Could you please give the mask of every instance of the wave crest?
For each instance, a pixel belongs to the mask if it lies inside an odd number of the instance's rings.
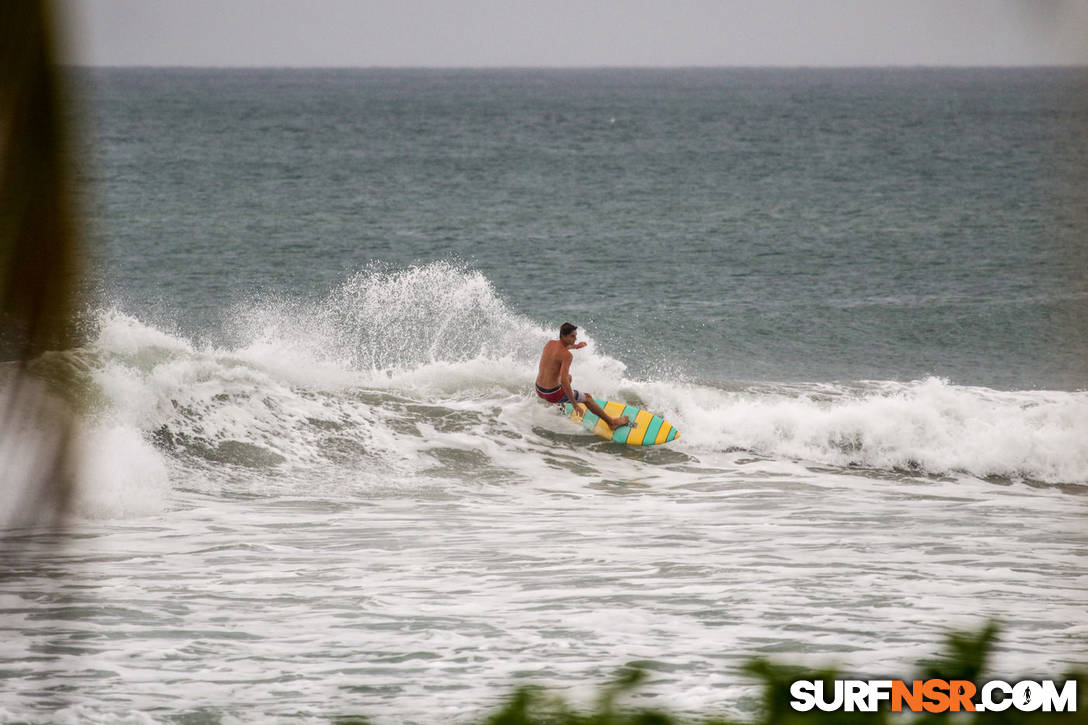
[[[41,363],[71,365],[80,384],[81,410],[100,434],[89,472],[95,483],[88,508],[105,511],[125,507],[126,490],[136,487],[149,491],[139,510],[155,510],[165,475],[256,482],[267,486],[271,477],[307,482],[345,478],[358,485],[360,470],[411,481],[433,469],[435,458],[462,460],[448,451],[488,452],[467,476],[479,476],[488,465],[529,478],[540,476],[559,445],[571,456],[588,459],[598,454],[576,443],[582,431],[572,428],[569,436],[540,436],[540,425],[563,432],[567,422],[550,416],[530,392],[540,348],[552,335],[537,323],[510,310],[482,274],[440,263],[393,272],[373,270],[358,274],[320,301],[264,300],[235,312],[229,345],[203,346],[112,309],[98,314],[98,336],[84,349],[57,354]],[[627,401],[666,416],[683,434],[670,448],[713,471],[736,465],[738,450],[815,466],[1030,479],[1051,483],[1088,483],[1088,392],[1002,391],[955,385],[937,378],[907,383],[762,385],[741,389],[683,383],[664,373],[654,380],[628,380],[624,363],[601,352],[588,334],[588,347],[576,353],[576,386],[600,397]],[[119,454],[134,464],[127,479],[110,466]]]
[[[1088,394],[1053,391],[1000,391],[976,387],[956,386],[943,379],[933,378],[909,383],[873,382],[852,386],[819,385],[734,392],[698,390],[678,393],[677,417],[686,422],[685,438],[701,448],[719,448],[724,444],[765,454],[843,467],[856,466],[875,469],[916,471],[934,474],[965,472],[979,477],[996,476],[1054,482],[1088,482]]]
[[[318,357],[347,368],[391,374],[434,363],[459,363],[467,360],[509,358],[523,363],[532,359],[547,331],[529,320],[512,312],[496,293],[486,276],[445,262],[440,262],[396,271],[382,271],[376,267],[357,274],[325,298],[314,303],[285,300],[268,301],[238,312],[234,320],[235,336],[248,347],[262,344],[274,346],[278,351],[295,350],[310,358]]]

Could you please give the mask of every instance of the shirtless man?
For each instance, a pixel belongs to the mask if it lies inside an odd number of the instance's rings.
[[[612,430],[629,423],[627,415],[615,418],[608,416],[594,400],[591,394],[577,391],[571,387],[571,377],[569,369],[573,356],[569,349],[580,349],[586,346],[585,342],[576,343],[577,327],[568,322],[561,325],[559,339],[549,341],[544,347],[540,361],[538,375],[535,386],[538,396],[550,403],[561,404],[570,401],[583,404],[592,412],[606,422]]]

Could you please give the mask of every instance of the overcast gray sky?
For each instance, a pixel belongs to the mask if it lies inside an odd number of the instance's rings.
[[[435,67],[524,66],[663,66],[1040,65],[1088,65],[1088,0],[537,0],[127,0],[58,0],[68,19],[72,62],[93,65],[272,66],[417,66]]]

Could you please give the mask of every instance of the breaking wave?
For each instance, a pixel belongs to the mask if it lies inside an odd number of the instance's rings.
[[[94,338],[84,348],[39,359],[35,368],[46,375],[51,365],[69,365],[78,381],[75,402],[84,421],[87,456],[79,512],[91,516],[141,515],[163,509],[170,489],[179,487],[219,494],[233,486],[250,495],[325,485],[367,487],[437,479],[517,481],[550,476],[555,448],[591,463],[601,452],[588,446],[595,440],[539,404],[530,391],[540,347],[553,335],[549,327],[511,311],[482,274],[442,263],[392,272],[373,270],[359,274],[321,301],[263,300],[236,311],[228,323],[231,344],[205,347],[113,308],[98,313]],[[1003,391],[961,386],[936,378],[910,382],[736,386],[627,378],[625,364],[601,351],[588,331],[588,347],[576,353],[576,385],[601,397],[624,400],[662,414],[684,433],[669,449],[690,466],[718,467],[724,457],[740,452],[816,466],[853,467],[929,475],[954,474],[1076,484],[1088,484],[1088,392]]]

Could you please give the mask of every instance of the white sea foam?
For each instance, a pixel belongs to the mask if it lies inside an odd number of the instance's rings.
[[[781,456],[838,466],[917,470],[930,473],[966,472],[979,476],[1023,477],[1052,482],[1088,482],[1088,394],[1056,391],[1002,391],[953,385],[943,380],[932,378],[910,383],[883,382],[862,385],[794,387],[780,392],[768,388],[737,393],[683,385],[662,392],[659,385],[649,386],[664,408],[674,412],[691,446],[707,451],[731,445],[772,456]]]
[[[12,363],[0,368],[0,469],[5,491],[0,503],[0,527],[31,524],[49,520],[57,510],[50,505],[58,501],[39,495],[42,489],[51,489],[54,483],[69,480],[72,474],[71,456],[67,455],[69,439],[73,428],[73,415],[70,409],[45,382],[29,377]]]
[[[430,364],[513,357],[524,360],[531,356],[539,339],[548,339],[545,329],[511,312],[482,274],[441,262],[388,273],[376,268],[356,275],[323,299],[313,303],[288,300],[272,300],[239,308],[229,324],[243,348],[257,344],[272,345],[279,355],[294,351],[305,362],[327,361],[357,371],[374,373],[381,376]]]
[[[621,451],[570,425],[529,391],[546,329],[510,312],[468,279],[465,295],[491,312],[471,343],[449,336],[449,326],[415,331],[414,345],[384,356],[381,337],[358,339],[354,325],[321,318],[321,305],[270,304],[240,317],[232,344],[206,347],[114,311],[101,314],[99,335],[71,358],[84,394],[84,486],[77,500],[79,551],[63,553],[68,579],[53,581],[55,550],[37,553],[48,566],[28,567],[6,601],[11,671],[36,667],[34,652],[57,651],[57,681],[83,686],[61,709],[68,720],[141,722],[141,711],[174,716],[198,706],[244,722],[321,721],[349,711],[391,723],[476,718],[498,694],[528,681],[564,687],[602,681],[623,663],[648,662],[666,706],[704,712],[729,707],[751,716],[752,687],[737,670],[745,655],[762,654],[813,664],[837,663],[868,674],[909,674],[914,661],[936,649],[939,631],[996,616],[1010,622],[995,668],[1059,673],[1076,660],[1085,632],[1069,628],[1083,599],[1082,537],[1074,525],[1083,498],[1053,487],[998,486],[977,477],[991,474],[1075,483],[1088,482],[1084,460],[1085,393],[996,391],[942,382],[767,385],[738,389],[666,379],[636,380],[585,331],[589,346],[575,352],[575,385],[606,398],[638,401],[677,424],[683,437],[663,450]],[[41,681],[18,677],[10,712],[21,718],[41,704]],[[166,671],[175,685],[168,694],[130,684],[160,681]],[[429,690],[418,685],[436,677],[456,688]],[[928,479],[913,472],[958,474]]]
[[[92,707],[78,705],[60,710],[50,715],[47,721],[63,725],[156,725],[162,721],[146,713],[132,712],[122,714]],[[42,723],[47,720],[43,718]]]
[[[126,426],[108,425],[84,431],[79,440],[80,463],[76,488],[75,513],[90,518],[120,518],[161,513],[166,507],[169,491],[168,469],[161,454],[148,443],[138,430]]]
[[[264,302],[238,314],[234,322],[235,345],[205,348],[113,309],[99,315],[97,337],[71,360],[88,389],[91,408],[81,426],[82,479],[75,511],[93,517],[122,517],[161,512],[168,506],[170,470],[237,476],[250,470],[257,481],[273,470],[307,482],[320,467],[322,480],[351,479],[358,485],[410,485],[413,478],[442,474],[476,481],[484,465],[527,479],[552,455],[555,441],[535,434],[580,435],[531,394],[538,350],[551,334],[541,326],[509,311],[480,274],[441,264],[394,273],[358,275],[324,300]],[[625,365],[599,348],[590,331],[582,331],[588,346],[575,352],[575,386],[601,398],[634,401],[672,421],[683,437],[669,448],[713,469],[735,450],[810,465],[1088,484],[1088,392],[1000,391],[955,385],[943,380],[764,386],[738,390],[666,380],[628,380]],[[8,472],[35,467],[12,429],[4,457]],[[361,470],[381,470],[384,475],[358,477]]]
[[[125,427],[211,461],[253,467],[360,463],[352,451],[412,476],[420,468],[405,464],[427,448],[418,431],[444,429],[445,446],[479,450],[502,428],[526,439],[496,452],[496,464],[528,472],[553,445],[529,434],[534,425],[562,434],[566,428],[530,393],[539,349],[551,335],[544,327],[510,311],[480,274],[442,263],[393,273],[374,271],[357,275],[323,301],[265,301],[237,312],[231,326],[236,343],[226,348],[202,348],[113,310],[101,314],[92,378],[106,404],[100,414],[105,424]],[[955,385],[943,380],[763,386],[739,390],[667,380],[628,380],[624,363],[599,348],[590,331],[582,331],[588,346],[575,352],[575,386],[601,398],[637,401],[671,421],[683,435],[673,447],[713,467],[717,455],[739,450],[807,464],[940,474],[958,473],[1068,483],[1088,483],[1088,393],[1052,391],[1001,391]],[[460,410],[456,431],[450,431],[451,409]]]

